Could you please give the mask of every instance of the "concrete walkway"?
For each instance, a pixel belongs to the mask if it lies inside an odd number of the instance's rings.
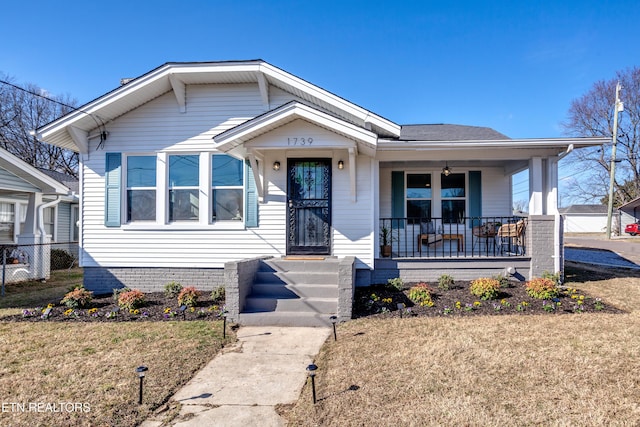
[[[241,327],[237,332],[238,342],[236,346],[218,355],[210,362],[184,387],[171,398],[170,407],[175,401],[181,404],[180,414],[169,425],[183,427],[212,425],[219,426],[285,426],[284,421],[276,414],[275,404],[295,403],[307,378],[306,367],[311,363],[330,333],[330,328],[286,327],[257,327]],[[162,425],[162,416],[146,420],[140,427],[154,427]]]

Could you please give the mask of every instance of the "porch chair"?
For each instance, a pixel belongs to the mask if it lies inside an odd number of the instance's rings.
[[[505,224],[498,229],[498,236],[501,253],[509,252],[513,252],[517,255],[524,255],[525,250],[524,235],[526,225],[523,218],[515,223]]]
[[[475,239],[473,247],[475,248],[477,243],[480,253],[482,249],[482,243],[484,243],[485,249],[486,254],[489,254],[489,249],[490,243],[494,252],[495,252],[495,240],[497,233],[498,224],[494,222],[488,222],[478,226],[474,226],[472,229],[472,233]]]
[[[420,233],[417,237],[418,244],[418,248],[420,255],[422,252],[422,245],[426,243],[428,246],[442,241],[442,233],[437,233],[433,221],[420,221]]]

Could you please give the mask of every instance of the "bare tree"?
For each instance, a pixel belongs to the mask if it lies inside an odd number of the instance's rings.
[[[573,101],[568,113],[568,120],[563,124],[566,134],[573,136],[592,136],[612,138],[616,83],[619,81],[622,85],[621,98],[624,104],[624,111],[620,113],[618,123],[616,178],[614,186],[614,206],[618,206],[640,196],[640,68],[635,67],[617,72],[616,78],[606,81],[599,81],[583,96]],[[611,151],[612,143],[599,147],[586,148],[575,151],[567,160],[580,174],[580,179],[572,180],[568,188],[573,196],[585,202],[606,202],[609,189]]]
[[[77,176],[78,170],[78,154],[73,152],[38,141],[36,137],[31,134],[33,130],[73,110],[77,102],[68,96],[60,96],[52,97],[35,85],[31,84],[21,87],[15,84],[13,78],[0,74],[0,146],[31,165],[35,167],[61,172],[70,175]]]

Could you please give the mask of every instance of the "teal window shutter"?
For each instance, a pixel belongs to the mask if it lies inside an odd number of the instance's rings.
[[[481,171],[469,171],[469,195],[468,199],[469,203],[469,215],[471,218],[478,217],[482,217],[482,194],[481,175]],[[469,228],[472,228],[474,224],[478,226],[478,221],[469,221]]]
[[[405,182],[404,173],[403,171],[392,171],[391,181],[392,189],[391,187],[392,210],[391,210],[393,218],[404,218],[405,214],[405,199],[404,195],[405,191],[404,186]],[[393,221],[393,225],[396,225],[400,228],[404,228],[404,221],[399,220],[397,221]]]
[[[245,164],[245,180],[246,202],[246,212],[245,223],[246,227],[258,227],[258,199],[256,186],[250,162],[246,159]]]
[[[105,176],[105,226],[110,227],[119,227],[121,223],[121,169],[122,157],[121,153],[106,153]]]

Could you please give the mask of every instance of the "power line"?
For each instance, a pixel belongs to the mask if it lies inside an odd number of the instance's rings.
[[[9,82],[5,80],[0,80],[0,83],[7,85],[21,91],[57,104],[68,108],[74,111],[78,111],[91,117],[95,122],[97,127],[100,131],[100,141],[97,148],[101,147],[107,136],[105,124],[103,120],[98,116],[73,106],[51,98],[42,94],[29,90]],[[97,123],[99,119],[100,123]]]

